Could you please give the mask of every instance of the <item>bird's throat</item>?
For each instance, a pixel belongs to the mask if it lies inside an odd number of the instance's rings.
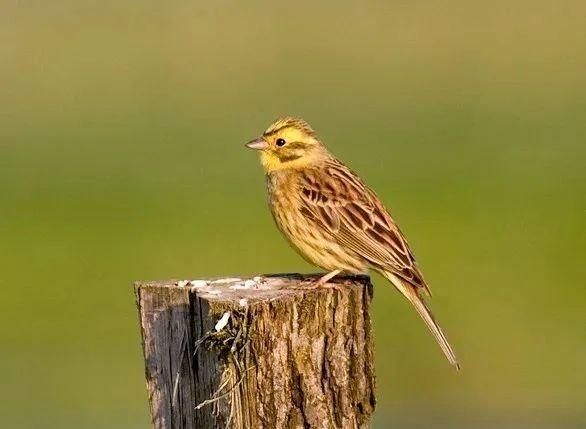
[[[307,168],[318,162],[322,156],[321,152],[316,151],[314,152],[302,154],[296,153],[278,155],[269,151],[261,153],[261,163],[266,172],[269,173],[282,170],[291,169],[297,170]]]

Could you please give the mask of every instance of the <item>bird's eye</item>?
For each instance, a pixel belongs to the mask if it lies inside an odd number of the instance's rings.
[[[282,138],[278,138],[276,141],[276,145],[280,147],[284,146],[286,143],[286,141]]]

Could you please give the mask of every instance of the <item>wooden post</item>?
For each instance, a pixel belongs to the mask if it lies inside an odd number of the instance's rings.
[[[155,429],[210,429],[223,428],[248,429],[311,428],[328,429],[367,428],[375,406],[373,348],[369,311],[372,298],[372,286],[367,276],[337,278],[319,289],[310,287],[316,276],[276,275],[249,279],[235,279],[153,282],[136,283],[135,289],[142,333],[147,385],[153,424]]]

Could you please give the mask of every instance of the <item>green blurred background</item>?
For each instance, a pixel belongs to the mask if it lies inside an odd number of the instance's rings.
[[[289,248],[274,227],[266,206],[263,177],[256,155],[242,148],[244,142],[260,133],[277,115],[290,114],[307,118],[333,152],[359,172],[391,208],[406,234],[435,293],[434,308],[463,362],[460,375],[450,368],[417,316],[381,278],[376,277],[374,316],[378,401],[374,428],[586,428],[586,287],[586,4],[581,1],[441,1],[247,3],[241,2],[70,1],[2,1],[0,20],[0,241],[2,308],[0,315],[0,414],[5,428],[130,429],[149,427],[138,326],[131,281],[139,279],[185,278],[292,271],[315,271]]]

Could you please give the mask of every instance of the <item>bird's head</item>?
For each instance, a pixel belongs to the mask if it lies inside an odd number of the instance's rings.
[[[303,119],[287,117],[277,120],[259,137],[247,143],[246,147],[260,151],[261,163],[267,172],[272,172],[277,170],[305,168],[320,159],[325,153],[325,149],[321,143],[317,138],[315,131]]]

